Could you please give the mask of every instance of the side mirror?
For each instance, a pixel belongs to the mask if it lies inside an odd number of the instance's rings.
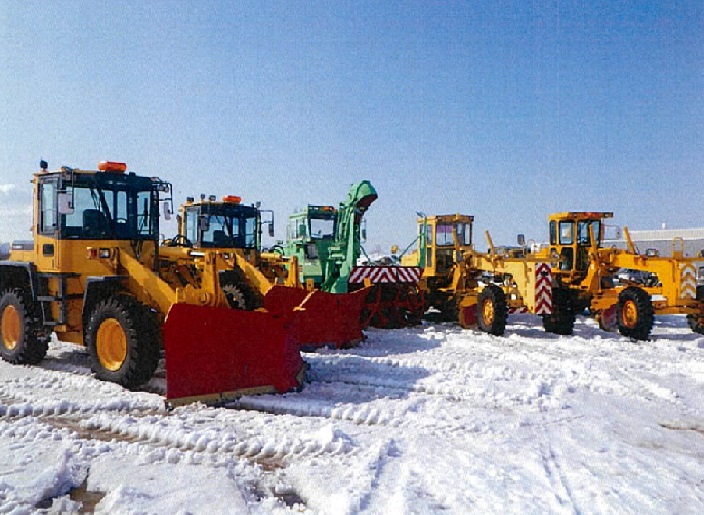
[[[362,224],[360,232],[360,238],[361,242],[366,242],[367,237],[366,224],[366,219],[362,221]]]
[[[274,225],[273,223],[269,223],[268,226],[268,233],[269,237],[274,237],[275,232],[274,231]]]
[[[171,206],[168,202],[164,202],[163,205],[163,214],[166,221],[170,220],[173,214],[173,212]]]
[[[519,246],[524,247],[526,242],[524,234],[518,234],[517,237],[517,242]]]
[[[58,210],[59,214],[73,214],[74,210],[73,199],[72,194],[65,192],[59,192],[58,195]]]

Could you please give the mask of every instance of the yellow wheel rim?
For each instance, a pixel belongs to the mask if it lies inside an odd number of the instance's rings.
[[[102,322],[98,330],[96,338],[96,352],[101,365],[106,369],[113,372],[119,370],[127,358],[127,338],[123,328],[117,319],[113,318],[108,318]]]
[[[622,311],[622,315],[623,323],[627,328],[632,329],[635,327],[638,321],[638,311],[635,302],[629,300],[625,302]]]
[[[5,307],[2,313],[1,331],[3,344],[8,350],[14,350],[19,342],[20,335],[21,323],[19,314],[14,306],[9,305]]]
[[[493,323],[494,318],[495,314],[493,303],[490,299],[484,302],[482,309],[482,313],[485,323],[489,324]]]

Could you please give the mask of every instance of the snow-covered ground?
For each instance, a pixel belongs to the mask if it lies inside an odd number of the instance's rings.
[[[311,366],[310,381],[300,393],[245,398],[223,409],[192,405],[166,412],[159,394],[129,391],[91,378],[83,349],[54,342],[46,360],[37,367],[13,366],[0,361],[0,513],[215,513],[507,513],[704,513],[704,337],[691,333],[682,317],[660,317],[650,342],[637,342],[599,331],[591,320],[579,319],[573,337],[544,334],[537,318],[525,315],[510,318],[506,337],[495,337],[449,325],[432,325],[396,331],[371,330],[361,347],[343,351],[323,350],[304,356]],[[158,378],[149,389],[160,389]]]

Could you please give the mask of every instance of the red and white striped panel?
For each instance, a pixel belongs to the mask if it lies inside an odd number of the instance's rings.
[[[510,307],[509,310],[509,314],[523,314],[528,313],[528,308],[524,306],[522,307]]]
[[[362,266],[353,268],[348,281],[351,284],[362,284],[367,278],[372,284],[389,283],[417,283],[422,276],[423,269],[419,267],[385,266]]]
[[[541,263],[536,266],[535,311],[535,315],[552,314],[552,279],[550,269],[550,265],[547,263]]]

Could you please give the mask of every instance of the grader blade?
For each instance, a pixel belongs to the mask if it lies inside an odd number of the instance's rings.
[[[245,311],[222,308],[175,304],[170,309],[163,328],[167,383],[167,399],[173,406],[198,401],[209,403],[220,403],[244,395],[276,392],[281,393],[300,387],[305,373],[305,367],[296,338],[296,316],[286,317],[263,311]]]
[[[332,345],[338,348],[354,346],[363,340],[361,315],[368,289],[362,289],[353,293],[339,294],[328,293],[317,290],[309,291],[297,288],[273,286],[264,297],[264,306],[267,311],[287,316],[297,313],[297,337],[301,348],[314,348]]]

